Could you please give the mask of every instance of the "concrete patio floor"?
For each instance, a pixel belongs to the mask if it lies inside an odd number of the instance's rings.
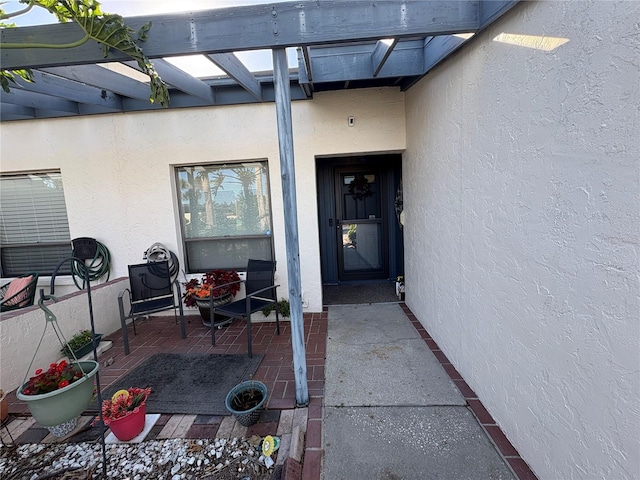
[[[310,402],[307,408],[295,408],[295,387],[289,322],[283,322],[281,336],[274,335],[275,323],[263,322],[253,325],[253,350],[265,356],[254,378],[266,382],[269,392],[267,407],[258,423],[248,428],[240,426],[231,416],[162,415],[146,439],[173,438],[227,438],[278,433],[289,442],[295,425],[304,431],[303,459],[298,469],[290,468],[286,477],[310,480],[349,478],[459,478],[459,470],[450,467],[462,458],[473,467],[473,462],[496,468],[500,478],[532,479],[536,478],[472,391],[404,303],[328,306],[322,313],[304,314],[307,368]],[[187,339],[181,339],[173,317],[154,317],[136,324],[137,336],[130,331],[131,354],[125,357],[120,332],[109,335],[114,346],[102,354],[100,376],[103,389],[154,353],[246,353],[246,333],[244,324],[238,321],[218,331],[216,347],[211,346],[209,330],[203,327],[199,316],[188,316]],[[416,422],[434,427],[431,434],[453,438],[447,428],[458,428],[456,453],[448,455],[442,463],[431,462],[426,470],[424,464],[430,457],[421,450],[413,452],[406,443],[400,446],[386,444],[391,438],[410,439],[417,445],[424,440],[424,432],[411,432]],[[7,429],[17,443],[37,443],[59,441],[32,420],[25,405],[10,394],[10,423],[0,432],[5,440]],[[363,470],[351,471],[358,464],[378,465],[379,477]],[[413,466],[406,471],[394,470],[396,463],[389,458],[399,459]],[[339,338],[346,349],[334,349],[330,336]],[[61,441],[86,441],[84,432]],[[367,435],[362,428],[363,422],[369,424]],[[368,388],[386,384],[388,389]],[[358,353],[344,358],[346,351]],[[325,386],[325,360],[328,379]]]

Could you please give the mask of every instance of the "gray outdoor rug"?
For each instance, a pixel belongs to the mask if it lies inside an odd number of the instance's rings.
[[[109,398],[118,390],[133,387],[143,387],[151,386],[152,392],[147,401],[147,413],[225,415],[229,414],[225,406],[226,395],[236,384],[249,379],[257,370],[264,355],[255,355],[250,359],[246,354],[232,355],[198,354],[183,354],[163,353],[152,356],[104,390],[102,394],[103,399]],[[97,411],[97,399],[90,405],[90,410]]]

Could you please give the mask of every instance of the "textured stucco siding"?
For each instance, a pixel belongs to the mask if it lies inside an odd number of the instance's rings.
[[[3,123],[0,127],[1,173],[47,169],[61,169],[69,220],[71,237],[94,237],[107,246],[112,254],[111,278],[127,275],[127,265],[141,262],[144,251],[155,242],[161,242],[183,259],[174,171],[176,165],[254,160],[267,160],[269,165],[275,253],[280,297],[288,297],[287,267],[282,192],[275,108],[274,104],[203,108]],[[292,115],[303,303],[307,311],[322,311],[322,286],[320,266],[315,161],[316,156],[398,151],[405,148],[404,95],[397,87],[315,94],[313,101],[292,103]],[[348,127],[348,116],[356,117],[355,127]],[[69,285],[69,280],[60,276],[60,281]]]
[[[407,149],[404,159],[406,301],[541,479],[640,479],[640,259],[639,34],[640,3],[604,1],[578,2],[523,2],[407,92]],[[566,44],[550,52],[493,42],[501,32],[569,38]]]

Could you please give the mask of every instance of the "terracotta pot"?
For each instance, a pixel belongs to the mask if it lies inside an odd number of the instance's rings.
[[[142,404],[124,417],[115,420],[111,420],[108,425],[114,435],[121,441],[127,441],[134,438],[143,431],[145,425],[146,413],[146,404]]]

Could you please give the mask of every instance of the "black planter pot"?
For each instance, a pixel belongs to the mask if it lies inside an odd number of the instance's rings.
[[[90,342],[75,350],[73,350],[73,353],[77,359],[78,359],[93,351],[93,346],[91,340]],[[96,345],[100,344],[103,334],[95,334]],[[69,358],[74,358],[73,356],[69,356]]]
[[[196,299],[196,305],[198,308],[202,318],[203,324],[205,327],[210,328],[210,298]],[[218,314],[214,314],[214,326],[218,328],[228,325],[233,322],[233,318]],[[227,304],[231,302],[233,297],[231,294],[227,294],[214,299],[214,307],[215,307]]]

